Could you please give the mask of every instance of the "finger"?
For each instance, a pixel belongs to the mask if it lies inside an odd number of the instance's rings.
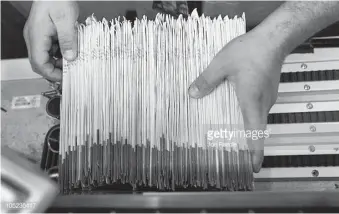
[[[250,131],[251,135],[251,137],[247,138],[247,143],[251,152],[252,162],[253,172],[257,173],[260,171],[264,157],[264,143],[265,137],[268,137],[265,123],[262,124],[261,119],[258,119],[252,123],[245,123],[245,127],[246,131]]]
[[[63,60],[61,59],[56,58],[52,58],[51,57],[50,62],[55,68],[58,68],[62,70]]]
[[[267,123],[267,115],[263,106],[262,100],[259,98],[257,100],[255,96],[249,97],[252,95],[248,95],[245,102],[239,102],[242,109],[243,116],[245,128],[246,131],[250,131],[251,136],[247,138],[247,142],[250,150],[251,151],[253,170],[256,174],[260,171],[262,164],[264,156],[264,142],[265,138],[269,137],[269,133],[266,129]]]
[[[56,68],[62,69],[63,64],[63,60],[61,59],[56,59],[54,65]]]
[[[44,64],[38,68],[44,72],[39,73],[45,78],[53,82],[61,82],[62,78],[62,71],[61,67],[58,67],[61,65],[56,65],[57,63],[52,61],[55,59],[51,59],[49,62]]]
[[[58,59],[50,58],[49,62],[43,65],[43,68],[46,73],[42,73],[43,76],[48,79],[54,82],[61,82],[62,78],[62,59]]]
[[[203,97],[211,93],[227,76],[227,71],[225,68],[227,64],[226,62],[225,64],[225,59],[222,52],[220,52],[212,61],[209,65],[191,85],[188,90],[189,95],[193,98],[198,99]]]
[[[78,8],[76,2],[71,2],[67,3],[64,3],[54,10],[50,11],[50,16],[56,28],[57,33],[62,55],[66,60],[70,61],[74,60],[77,56],[77,21],[79,14]]]
[[[30,48],[31,62],[33,70],[41,75],[46,78],[53,81],[61,81],[61,70],[55,67],[51,62],[51,58],[49,53],[52,46],[52,36],[53,32],[51,29],[53,28],[52,23],[48,22],[48,20],[44,20],[43,22],[39,24],[46,26],[43,28],[36,29],[36,25],[32,27],[29,31],[28,35],[30,43]]]

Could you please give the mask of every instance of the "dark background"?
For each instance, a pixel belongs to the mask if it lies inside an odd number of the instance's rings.
[[[20,12],[7,1],[2,1],[1,4],[1,59],[22,58],[27,57],[27,51],[25,43],[23,36],[23,30],[26,19]]]
[[[1,1],[1,59],[23,58],[27,57],[27,51],[23,37],[23,28],[29,13],[32,2],[26,1]],[[245,11],[248,30],[253,28],[278,7],[278,6],[284,2],[278,1],[248,1],[234,2],[228,1],[226,2],[190,2],[189,5],[196,8],[201,8],[206,15],[214,17],[220,15],[228,15],[232,17],[236,15],[240,16]],[[117,1],[111,2],[107,1],[103,2],[95,1],[88,1],[86,2],[79,2],[80,12],[79,21],[83,22],[86,18],[94,13],[98,19],[104,18],[111,19],[118,16],[125,16],[127,11],[135,11],[138,17],[141,18],[143,14],[150,18],[153,18],[157,12],[152,9],[152,1],[144,2],[140,1],[136,2],[128,1]],[[317,36],[339,36],[339,22],[338,22],[317,34]]]

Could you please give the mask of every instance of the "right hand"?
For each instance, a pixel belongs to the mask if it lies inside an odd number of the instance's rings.
[[[230,42],[218,53],[205,70],[193,83],[189,89],[190,96],[197,99],[202,98],[210,93],[222,82],[227,78],[234,87],[244,119],[245,129],[251,131],[251,133],[259,131],[265,132],[267,121],[267,117],[272,106],[276,102],[282,64],[285,56],[280,48],[275,48],[276,45],[270,43],[268,39],[265,39],[262,33],[254,30],[236,38]],[[264,138],[256,139],[249,137],[247,141],[252,153],[252,161],[254,173],[260,171],[264,156]]]
[[[54,2],[46,1],[34,1],[27,21],[24,28],[24,36],[28,52],[29,59],[33,71],[52,81],[61,81],[62,77],[62,59],[55,59],[56,51],[60,48],[63,58],[69,61],[76,59],[77,55],[77,21],[79,14],[79,9],[77,3],[74,1],[58,1]],[[60,47],[57,46],[58,42]]]

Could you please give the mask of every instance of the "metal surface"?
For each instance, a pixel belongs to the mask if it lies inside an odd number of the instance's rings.
[[[282,72],[289,72],[295,70],[299,70],[302,66],[302,65],[306,63],[307,67],[308,68],[304,70],[307,71],[307,69],[311,70],[313,66],[308,66],[308,62],[322,62],[326,65],[334,66],[331,61],[335,61],[339,60],[338,56],[339,52],[339,48],[314,48],[314,53],[308,54],[290,54],[290,55],[286,57],[284,64],[282,68]],[[326,69],[327,66],[324,66],[320,69]],[[289,70],[290,66],[293,66],[293,68]]]
[[[287,103],[281,104],[283,103],[276,104],[271,108],[270,113],[284,113],[303,112],[310,112],[329,111],[335,111],[339,110],[339,101],[325,101],[321,102],[315,102],[309,103],[311,102],[299,103]],[[339,85],[339,80],[338,83]]]
[[[327,70],[338,69],[339,67],[339,57],[335,57],[334,55],[335,51],[332,56],[335,59],[328,58],[323,61],[320,59],[315,59],[312,61],[297,63],[286,63],[283,65],[282,72],[289,72],[308,71],[314,71]],[[335,49],[339,49],[337,48],[332,48]]]
[[[281,83],[279,86],[279,96],[277,100],[276,105],[280,103],[312,102],[323,101],[334,101],[339,100],[339,80],[329,80],[327,81],[321,81],[303,82]]]
[[[261,169],[260,173],[256,174],[254,174],[256,180],[261,179],[268,179],[272,180],[277,179],[283,180],[286,179],[295,180],[299,180],[303,179],[304,180],[316,178],[319,180],[334,180],[338,182],[339,184],[339,167],[296,167],[292,168],[288,167],[290,168],[265,168]],[[318,173],[313,173],[316,171]]]
[[[47,132],[43,148],[42,158],[40,163],[40,167],[41,169],[47,171],[50,175],[50,170],[52,174],[57,173],[58,173],[57,167],[59,152],[59,143],[60,127],[59,125],[55,125]],[[55,169],[57,170],[53,169],[52,168],[57,168]]]
[[[339,123],[336,113],[339,109],[339,81],[336,73],[339,69],[339,57],[338,52],[339,48],[330,48],[318,49],[312,54],[293,54],[286,58],[282,71],[277,102],[271,109],[267,127],[270,132],[270,137],[265,140],[265,157],[263,168],[258,174],[255,174],[256,186],[259,181],[273,181],[287,183],[293,181],[300,181],[299,184],[309,180],[316,182],[325,182],[333,179],[338,185],[339,179],[339,169],[338,162],[335,157],[339,156]],[[332,185],[333,190],[336,185]]]
[[[309,145],[313,143],[308,141],[307,144],[303,145],[297,144],[297,142],[294,146],[293,141],[291,143],[283,145],[270,145],[266,143],[265,144],[265,155],[268,156],[279,156],[300,155],[321,155],[328,154],[326,155],[333,154],[339,154],[339,140],[337,140],[337,142],[330,144],[332,143],[321,143],[321,138],[318,138],[315,145]],[[339,167],[337,170],[339,171]],[[309,149],[312,148],[314,149]]]
[[[331,133],[339,135],[338,134],[339,126],[339,122],[335,122],[325,123],[321,122],[323,123],[305,123],[285,124],[272,124],[268,125],[268,129],[270,132],[270,136],[279,135],[284,135],[301,134],[299,135],[306,134],[311,134],[316,132],[318,134],[322,133],[327,134],[331,134]],[[297,112],[299,111],[295,111],[293,112]]]
[[[40,161],[41,157],[44,139],[48,129],[59,122],[55,119],[47,115],[46,110],[46,103],[49,99],[40,96],[41,92],[50,90],[49,83],[43,79],[25,79],[23,80],[15,80],[1,81],[1,106],[7,110],[7,112],[1,112],[1,141],[2,145],[24,153],[37,161]],[[32,96],[32,95],[40,97],[40,104],[38,107],[17,109],[12,109],[12,102],[15,97],[20,96]],[[10,72],[12,70],[1,70],[2,74]],[[18,63],[14,61],[13,63]]]
[[[60,119],[60,107],[61,97],[59,96],[55,96],[51,98],[50,98],[47,103],[46,106],[46,111],[48,115],[54,118],[59,119]]]
[[[147,209],[151,210],[172,209],[220,209],[254,209],[258,208],[262,209],[267,208],[314,208],[316,207],[339,208],[339,191],[320,191],[318,192],[258,192],[210,193],[145,193],[141,195],[133,194],[118,194],[96,195],[59,196],[51,207],[58,208],[96,208],[123,209]]]
[[[2,148],[1,161],[1,184],[6,188],[2,189],[8,191],[4,192],[2,190],[2,195],[5,194],[11,197],[6,197],[1,200],[3,213],[28,213],[43,212],[54,199],[58,192],[58,190],[53,182],[48,179],[47,175],[43,174],[36,166],[10,149]]]

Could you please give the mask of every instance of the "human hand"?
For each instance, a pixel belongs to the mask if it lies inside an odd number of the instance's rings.
[[[79,9],[77,3],[74,1],[57,1],[53,2],[47,1],[34,1],[31,8],[30,14],[24,28],[24,36],[28,52],[29,60],[31,64],[33,71],[52,81],[61,81],[62,77],[62,59],[55,59],[58,48],[58,42],[60,47],[62,56],[67,60],[70,61],[74,60],[77,56],[77,30],[76,25],[79,14]]]
[[[189,89],[189,93],[192,98],[201,98],[212,92],[214,88],[227,78],[235,88],[236,94],[240,105],[244,120],[245,130],[262,130],[266,129],[268,113],[276,101],[277,97],[281,69],[284,58],[284,55],[280,49],[269,44],[260,33],[253,31],[234,39],[223,48],[216,56],[205,70],[192,84]],[[248,144],[252,152],[252,157],[253,171],[259,173],[264,155],[264,138],[256,140],[247,139]]]

